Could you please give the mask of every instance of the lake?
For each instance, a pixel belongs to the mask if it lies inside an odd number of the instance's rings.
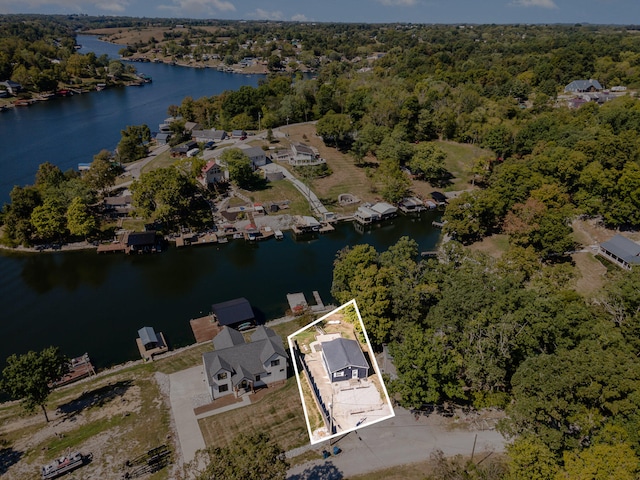
[[[159,254],[146,256],[98,255],[93,251],[23,254],[0,250],[0,334],[9,341],[0,342],[0,362],[9,355],[57,344],[69,357],[88,353],[99,368],[139,358],[135,340],[139,327],[150,326],[163,332],[173,348],[194,343],[188,320],[209,313],[212,304],[245,296],[262,317],[269,319],[282,316],[288,307],[286,293],[303,292],[312,303],[312,290],[319,291],[325,303],[329,303],[333,264],[337,252],[346,246],[369,242],[381,252],[405,234],[417,240],[421,251],[433,250],[441,233],[430,225],[438,213],[426,212],[418,217],[398,217],[360,233],[351,223],[339,224],[332,234],[297,242],[288,231],[282,241],[270,240],[256,244],[234,241],[224,245],[201,246],[182,249],[171,248]],[[47,102],[0,115],[0,141],[15,148],[4,148],[0,163],[0,187],[5,198],[14,184],[31,184],[39,163],[50,161],[64,169],[75,168],[79,162],[86,162],[102,148],[113,148],[119,139],[119,130],[129,124],[148,123],[153,128],[165,118],[168,104],[179,104],[184,96],[200,97],[249,84],[256,85],[259,78],[223,73],[208,69],[193,69],[157,64],[135,63],[139,71],[154,77],[151,85],[108,90]],[[78,42],[100,54],[107,48],[112,55],[118,48],[90,37],[80,37]]]

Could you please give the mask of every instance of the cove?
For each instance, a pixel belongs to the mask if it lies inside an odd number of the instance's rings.
[[[381,252],[405,235],[415,239],[421,251],[434,250],[440,231],[430,225],[439,213],[424,212],[418,217],[399,217],[360,232],[350,223],[339,224],[333,233],[318,238],[296,241],[288,231],[283,241],[269,240],[255,245],[236,240],[226,244],[168,250],[160,254],[147,256],[97,255],[95,251],[22,254],[0,249],[0,333],[6,341],[0,342],[0,364],[9,355],[56,345],[69,357],[88,352],[97,367],[101,368],[139,358],[135,340],[139,327],[150,326],[164,333],[172,348],[194,343],[188,320],[209,313],[212,304],[244,296],[265,319],[281,317],[287,308],[286,293],[303,292],[310,300],[313,289],[319,291],[325,303],[333,302],[330,293],[333,265],[337,251],[347,246],[368,242]],[[4,148],[0,160],[0,201],[6,201],[13,184],[31,184],[39,163],[50,161],[65,170],[87,161],[102,148],[113,149],[119,140],[120,130],[129,124],[148,123],[152,129],[165,118],[168,105],[180,103],[185,96],[211,95],[245,85],[256,85],[260,77],[224,73],[209,69],[194,69],[150,63],[135,63],[137,70],[152,77],[154,83],[143,86],[114,89],[36,104],[24,110],[17,109],[0,115],[0,140]],[[115,56],[119,47],[100,42],[95,37],[81,37],[77,40],[86,49]]]

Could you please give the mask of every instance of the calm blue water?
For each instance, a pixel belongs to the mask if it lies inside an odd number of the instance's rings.
[[[172,104],[179,105],[186,96],[197,98],[218,94],[226,90],[234,90],[244,85],[256,86],[263,76],[230,74],[211,69],[196,69],[149,63],[132,63],[139,72],[153,77],[153,83],[138,87],[128,87],[116,88],[64,98],[56,98],[27,107],[14,108],[0,114],[0,204],[9,202],[9,194],[14,185],[33,184],[38,165],[47,161],[59,166],[63,171],[77,168],[78,163],[89,163],[101,149],[113,150],[120,139],[120,131],[128,125],[147,124],[152,131],[157,131],[159,125],[167,116],[167,107]],[[78,36],[78,41],[83,47],[82,52],[93,51],[99,56],[104,53],[117,58],[117,51],[122,47],[102,42],[91,36]]]
[[[88,352],[96,364],[102,367],[138,358],[135,340],[139,328],[149,325],[163,332],[173,347],[183,346],[195,342],[188,320],[208,313],[212,304],[243,296],[267,319],[282,316],[287,308],[286,293],[304,292],[312,302],[312,290],[318,290],[327,304],[331,302],[330,292],[333,262],[338,251],[349,244],[370,243],[380,251],[395,243],[403,234],[414,238],[422,250],[432,250],[439,238],[439,231],[430,227],[435,213],[426,213],[416,218],[400,217],[360,234],[351,224],[340,224],[335,232],[314,240],[296,241],[288,234],[283,241],[271,240],[255,245],[237,241],[225,245],[174,249],[150,256],[98,255],[93,251],[49,254],[17,254],[0,250],[0,333],[5,339],[0,345],[0,364],[8,355],[57,344],[69,357]],[[0,141],[3,146],[0,161],[0,188],[6,198],[13,184],[30,184],[38,164],[48,160],[66,170],[88,160],[102,148],[113,148],[119,139],[119,130],[129,124],[147,123],[155,125],[165,118],[168,104],[179,104],[185,95],[196,97],[257,82],[257,77],[236,76],[215,71],[136,63],[140,71],[153,77],[153,84],[138,88],[131,87],[81,95],[40,104],[0,116]],[[118,48],[90,38],[79,38],[79,43],[102,53],[94,44],[115,54]]]

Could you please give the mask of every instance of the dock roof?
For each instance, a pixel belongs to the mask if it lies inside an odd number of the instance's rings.
[[[138,335],[144,347],[145,346],[153,343],[155,344],[159,343],[155,332],[152,327],[143,327],[138,330]]]
[[[213,305],[212,306],[212,311],[220,325],[227,326],[242,322],[250,321],[254,319],[254,315],[250,304],[246,298],[242,297]]]

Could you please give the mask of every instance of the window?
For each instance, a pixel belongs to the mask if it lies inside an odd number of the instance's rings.
[[[278,360],[274,360],[270,362],[271,367],[278,366],[280,363],[280,359],[276,359]]]
[[[217,375],[217,379],[219,380],[223,380],[227,378],[227,372],[222,372]]]
[[[343,371],[339,371],[334,373],[334,377],[338,378],[339,377],[343,377],[345,376],[345,372]]]
[[[260,381],[260,375],[256,375],[255,377],[255,381]]]
[[[228,391],[229,386],[227,385],[229,384],[222,384],[224,385],[220,385],[218,389],[220,393],[221,392],[225,392]]]

